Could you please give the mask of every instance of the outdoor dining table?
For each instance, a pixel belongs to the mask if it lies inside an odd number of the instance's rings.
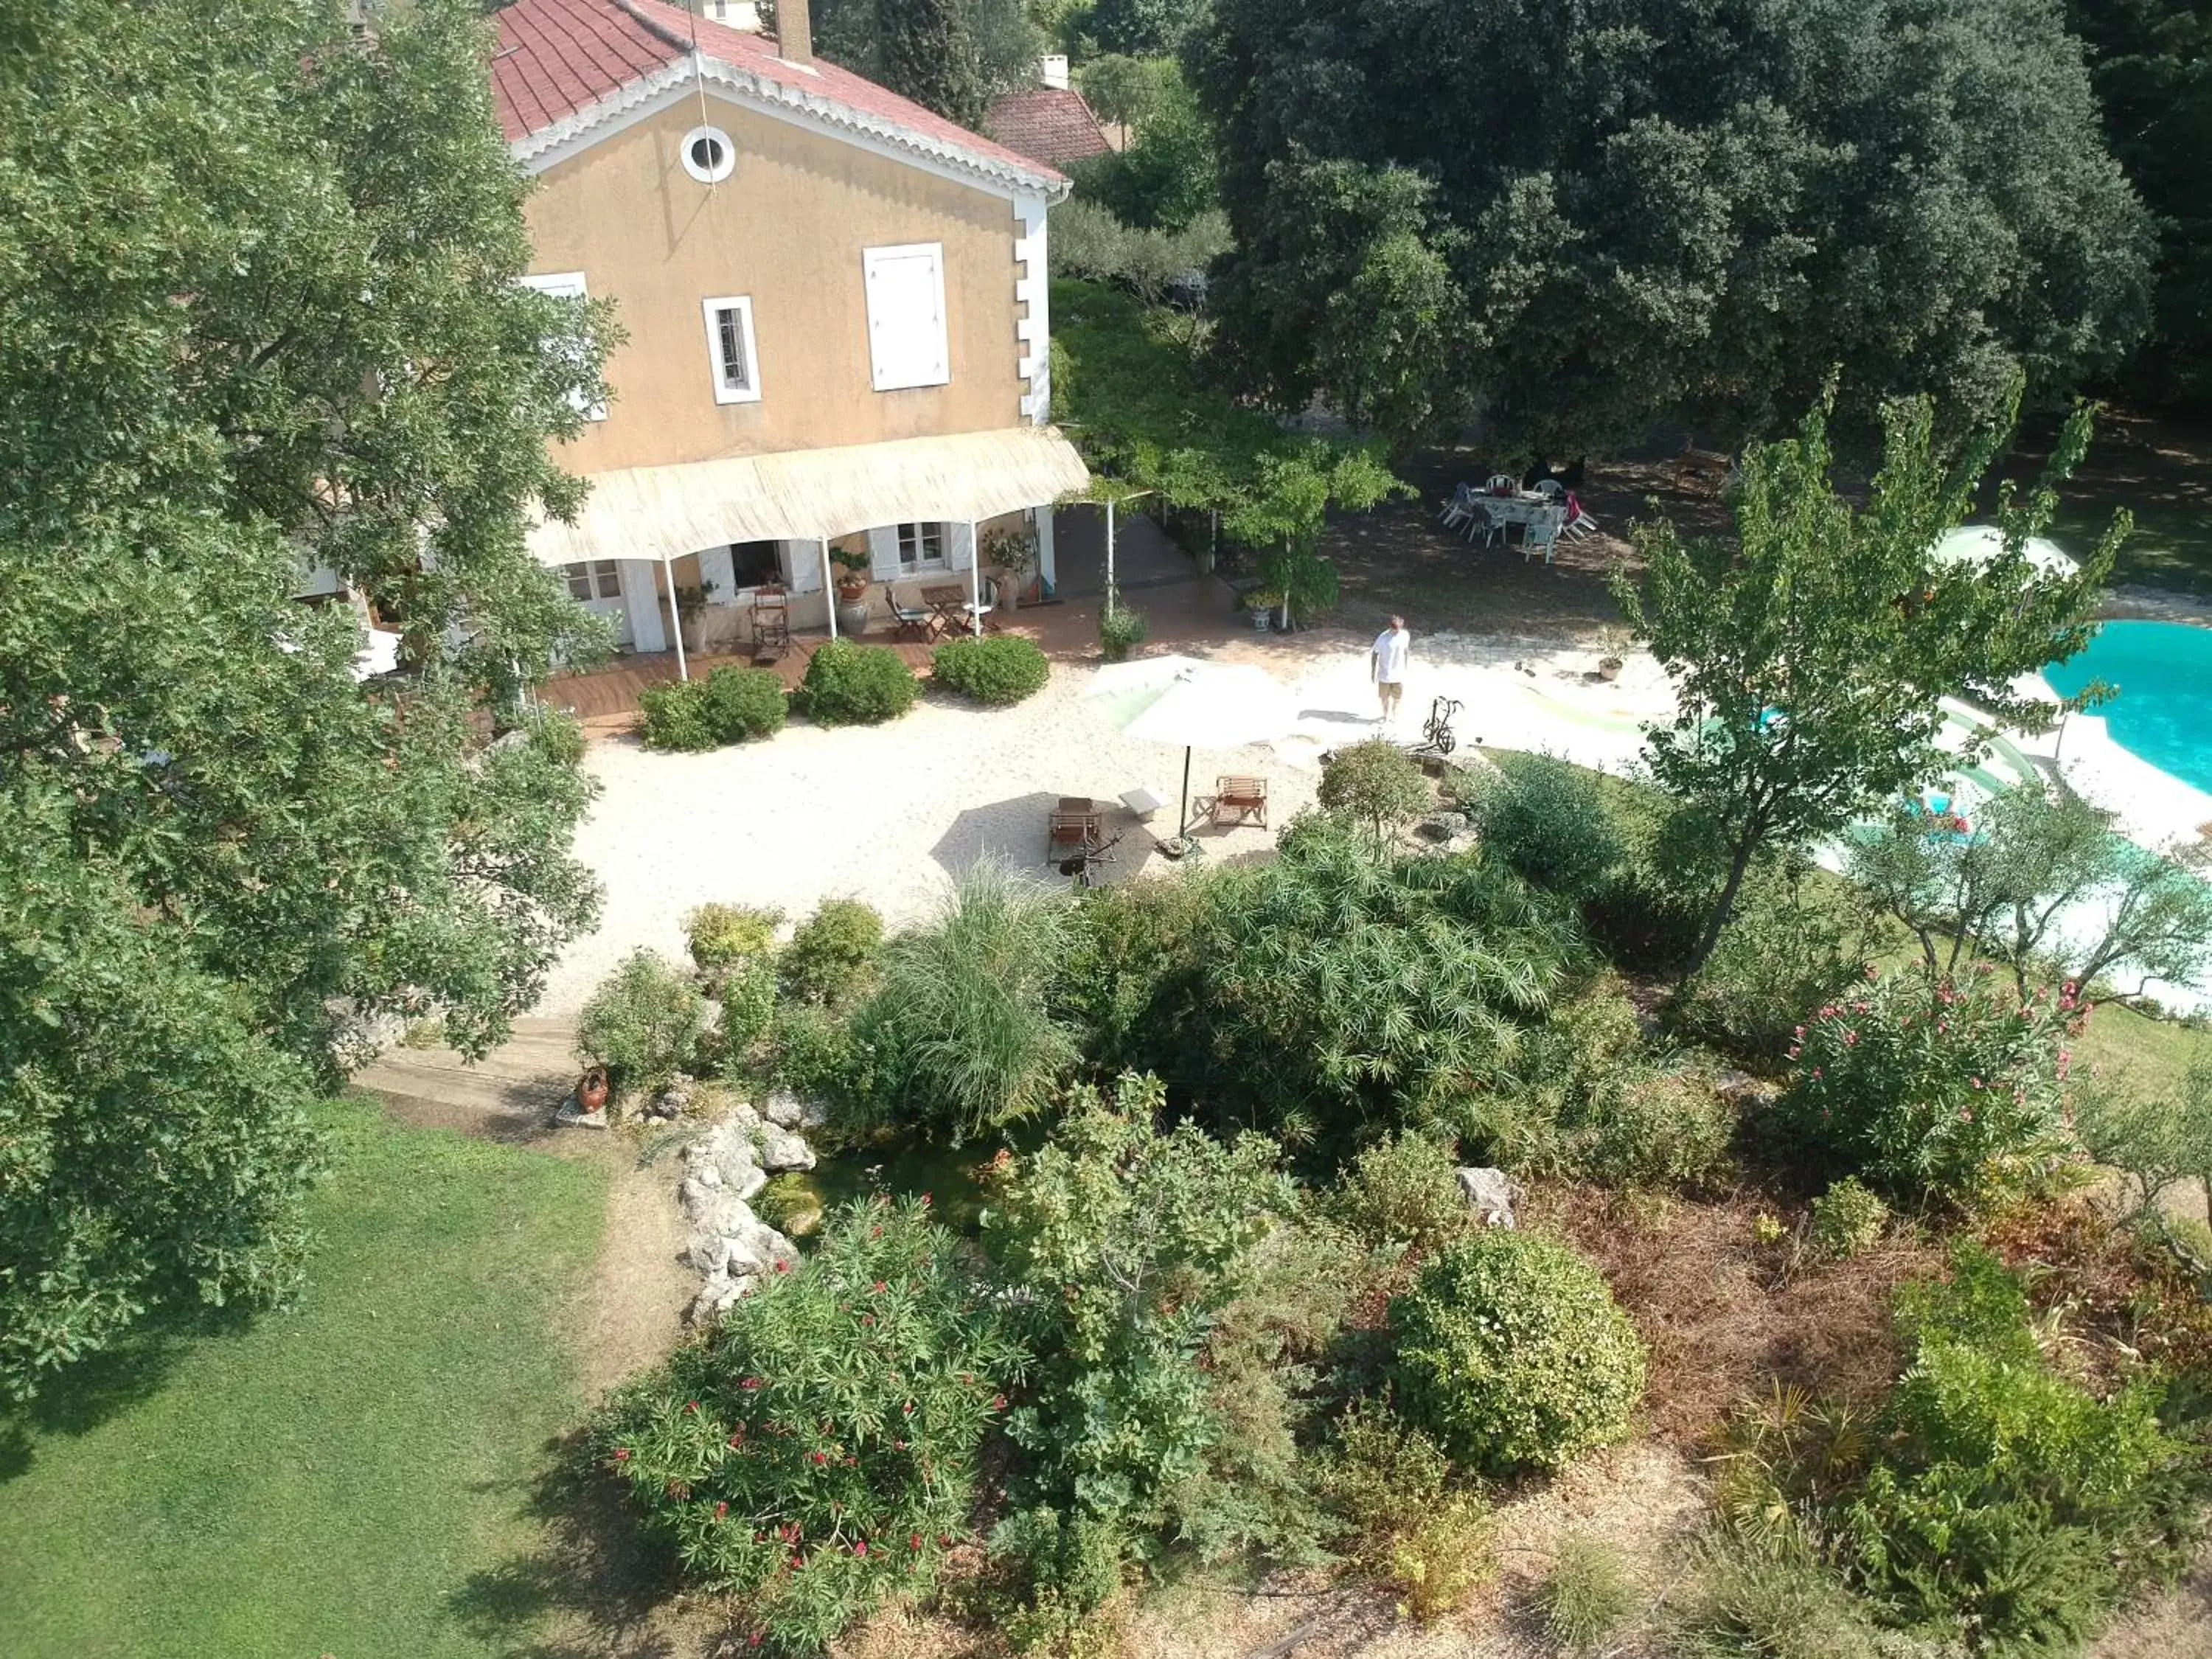
[[[1510,496],[1479,494],[1474,499],[1486,510],[1493,523],[1500,526],[1517,524],[1526,531],[1532,527],[1540,528],[1549,520],[1555,528],[1564,525],[1566,507],[1559,499],[1538,492],[1517,492]]]

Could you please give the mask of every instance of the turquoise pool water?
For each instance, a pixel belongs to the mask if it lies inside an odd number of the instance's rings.
[[[2084,653],[2065,664],[2045,669],[2045,678],[2063,695],[2072,696],[2094,678],[2118,689],[2118,699],[2095,711],[2106,718],[2114,740],[2157,767],[2203,789],[2212,793],[2212,629],[2156,622],[2118,622],[2106,624]]]

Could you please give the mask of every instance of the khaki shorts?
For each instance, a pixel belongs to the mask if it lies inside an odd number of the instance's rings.
[[[1379,681],[1376,685],[1382,705],[1394,711],[1400,703],[1403,688],[1401,682]]]

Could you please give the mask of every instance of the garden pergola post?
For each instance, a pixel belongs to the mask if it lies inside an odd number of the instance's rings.
[[[679,679],[688,681],[688,665],[682,635],[683,621],[672,574],[672,558],[664,551],[662,567],[669,596],[671,620],[679,670]]]
[[[837,640],[836,601],[835,586],[832,576],[829,538],[823,538],[817,540],[822,580],[829,622],[829,638],[833,641]]]

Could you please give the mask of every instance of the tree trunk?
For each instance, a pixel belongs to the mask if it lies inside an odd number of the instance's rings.
[[[1700,939],[1677,984],[1686,983],[1705,964],[1729,920],[1757,845],[1755,842],[1741,842],[1732,856],[1729,874]]]

